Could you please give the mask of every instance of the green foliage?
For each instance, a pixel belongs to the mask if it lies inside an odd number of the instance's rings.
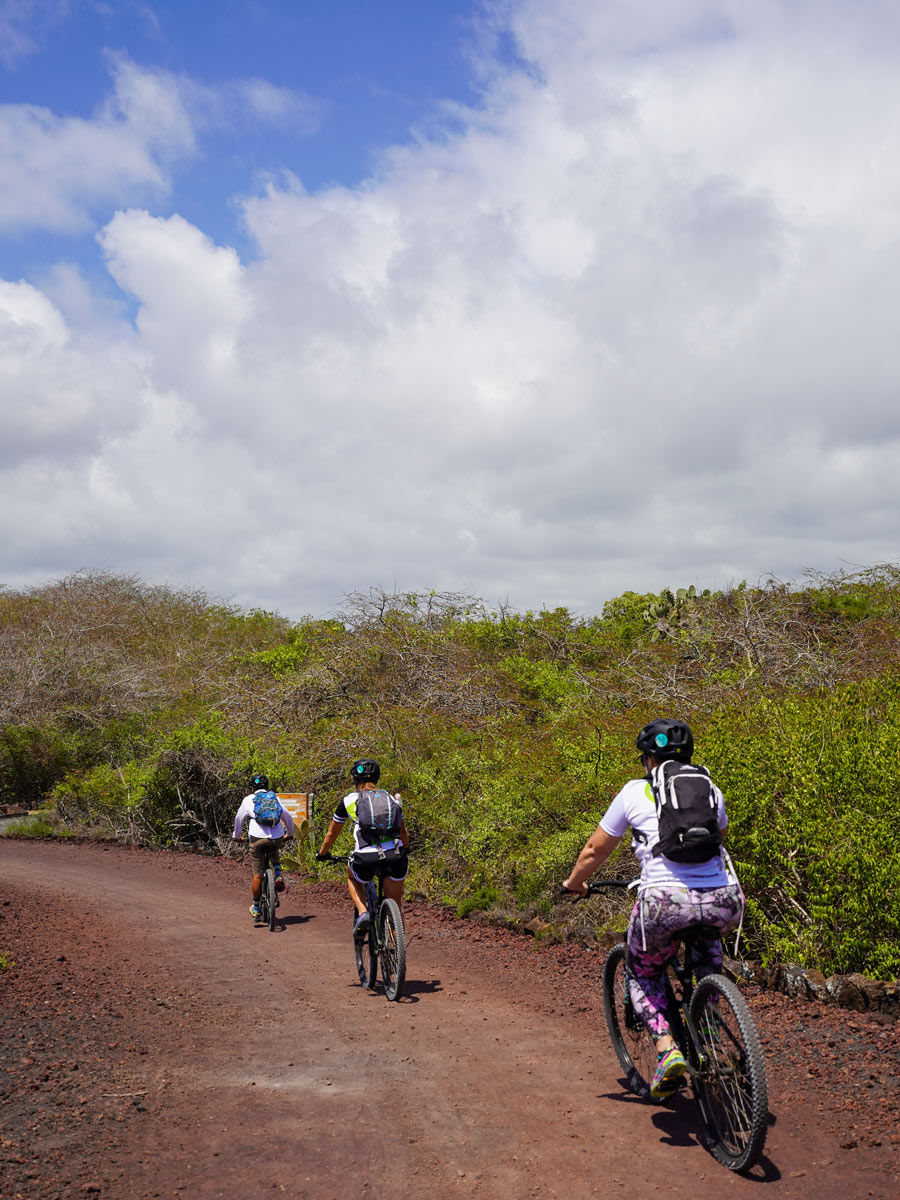
[[[0,972],[13,968],[15,966],[15,962],[10,959],[7,952],[0,952]]]
[[[54,837],[72,837],[76,836],[72,831],[60,828],[58,822],[48,820],[42,816],[28,816],[13,822],[7,827],[5,832],[8,837],[24,839]]]
[[[23,724],[0,727],[0,803],[33,807],[39,804],[42,798],[61,775],[75,767],[83,759],[83,749],[78,738],[52,726]]]
[[[605,602],[602,611],[603,630],[614,640],[628,646],[644,638],[648,632],[647,612],[650,606],[659,599],[654,593],[641,594],[626,590],[622,595]]]
[[[765,961],[787,960],[842,971],[856,970],[883,977],[900,975],[900,914],[896,885],[900,864],[900,764],[895,750],[900,736],[900,677],[892,675],[777,703],[767,699],[748,711],[720,712],[703,737],[704,758],[727,795],[730,822],[728,839],[748,900],[751,942]]]
[[[457,915],[461,918],[465,918],[473,911],[485,911],[499,902],[499,894],[494,886],[479,887],[472,893],[462,898],[457,905]]]
[[[694,726],[699,751],[726,792],[731,823],[728,841],[749,900],[744,939],[762,960],[790,959],[818,967],[888,975],[900,973],[900,900],[897,896],[900,771],[900,570],[889,564],[855,574],[810,578],[799,588],[773,580],[712,593],[691,587],[651,594],[628,592],[605,603],[601,616],[578,617],[564,607],[518,614],[461,594],[365,592],[350,596],[338,619],[288,622],[276,614],[212,603],[201,594],[151,587],[129,577],[82,573],[23,594],[0,590],[0,801],[52,807],[49,831],[82,830],[148,844],[222,846],[250,775],[262,769],[281,790],[315,791],[320,824],[347,788],[347,767],[362,754],[380,759],[385,783],[404,795],[413,849],[413,883],[420,891],[462,905],[509,902],[542,912],[613,795],[637,769],[634,732],[652,716],[680,714]],[[607,867],[613,875],[635,870],[627,847]]]

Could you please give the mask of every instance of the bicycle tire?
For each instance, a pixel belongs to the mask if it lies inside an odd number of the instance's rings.
[[[261,895],[265,895],[265,907],[266,915],[265,919],[267,922],[269,931],[274,931],[276,918],[276,896],[274,870],[270,867],[265,872],[262,891]]]
[[[619,943],[609,951],[603,967],[602,998],[607,1027],[614,1052],[625,1073],[628,1089],[646,1101],[650,1098],[650,1087],[656,1066],[656,1054],[655,1043],[646,1027],[635,1012],[627,988],[625,943]]]
[[[398,1000],[402,996],[406,972],[406,945],[405,932],[400,908],[395,900],[387,898],[382,901],[379,911],[379,948],[382,978],[386,998],[390,1001]]]
[[[763,1150],[768,1126],[768,1095],[764,1055],[751,1013],[737,986],[722,975],[712,974],[699,981],[692,997],[689,1012],[692,1038],[697,1049],[699,1066],[694,1076],[694,1091],[706,1131],[708,1147],[718,1161],[734,1172],[746,1171],[755,1164]]]
[[[369,989],[373,989],[376,983],[378,962],[374,939],[374,929],[371,923],[365,938],[359,939],[354,935],[353,940],[355,961],[360,984]],[[358,915],[354,907],[352,914],[354,927]]]

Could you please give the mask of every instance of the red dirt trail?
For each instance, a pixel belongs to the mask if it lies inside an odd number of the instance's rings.
[[[0,844],[0,954],[15,964],[0,971],[3,1020],[0,1078],[0,1200],[244,1198],[253,1194],[316,1198],[521,1197],[664,1196],[682,1200],[740,1197],[898,1200],[900,1187],[898,1024],[746,989],[768,1054],[772,1118],[764,1161],[746,1178],[727,1173],[700,1144],[694,1104],[684,1095],[665,1107],[647,1106],[626,1093],[605,1032],[599,998],[600,952],[573,946],[537,946],[522,936],[459,920],[438,908],[414,901],[406,909],[409,966],[406,998],[395,1004],[358,986],[350,946],[348,903],[339,886],[290,879],[275,933],[254,927],[247,912],[249,871],[241,862],[109,846],[1,839]]]

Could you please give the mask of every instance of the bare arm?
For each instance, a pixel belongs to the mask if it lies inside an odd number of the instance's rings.
[[[602,863],[606,861],[623,839],[610,835],[599,825],[588,840],[581,852],[572,871],[563,886],[571,891],[586,895],[587,891],[585,881]]]
[[[345,822],[337,822],[333,818],[326,834],[319,852],[320,855],[327,854],[331,849],[344,826]]]

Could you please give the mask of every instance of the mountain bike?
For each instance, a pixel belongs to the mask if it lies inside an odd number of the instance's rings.
[[[696,925],[679,932],[682,950],[667,974],[666,985],[668,1017],[672,1034],[688,1065],[684,1083],[689,1082],[700,1113],[706,1145],[717,1160],[732,1171],[744,1172],[755,1164],[763,1150],[768,1124],[768,1095],[765,1062],[760,1040],[748,1007],[737,986],[722,974],[709,974],[697,981],[694,977],[694,951],[696,942],[722,936],[713,926]],[[605,1018],[613,1048],[626,1076],[628,1088],[643,1099],[650,1101],[650,1085],[657,1065],[655,1041],[636,1011],[631,998],[625,944],[621,942],[610,950],[604,962],[602,995]],[[589,893],[598,894],[605,887],[628,887],[628,881],[612,880],[588,883]]]
[[[269,931],[274,931],[276,918],[276,910],[279,904],[275,883],[275,875],[272,865],[268,865],[263,877],[258,903],[259,915],[259,921],[268,925]]]
[[[380,964],[385,997],[389,1000],[398,1000],[402,995],[406,973],[406,937],[400,907],[394,899],[383,896],[383,875],[377,874],[377,880],[366,883],[367,910],[370,917],[367,932],[361,937],[354,933],[353,940],[355,962],[361,985],[369,989],[374,989]],[[350,855],[329,855],[326,861],[349,863]],[[352,914],[354,927],[358,915],[354,907]]]

